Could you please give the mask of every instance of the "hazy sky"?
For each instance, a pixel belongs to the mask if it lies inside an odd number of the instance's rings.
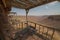
[[[28,15],[40,16],[41,15],[60,15],[60,2],[56,1],[54,2],[53,2],[40,6],[36,7],[32,9],[31,8]],[[13,6],[12,11],[13,12],[15,12],[19,15],[25,15],[25,13],[26,13],[24,9],[21,9],[15,8]]]

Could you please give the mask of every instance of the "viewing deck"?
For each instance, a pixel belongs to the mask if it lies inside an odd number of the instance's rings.
[[[14,22],[10,23],[14,25],[18,27],[15,27],[16,31],[14,34],[13,32],[14,36],[14,37],[10,39],[15,40],[56,40],[58,38],[54,37],[59,34],[57,33],[60,33],[60,30],[56,28],[50,27],[45,26],[40,24],[29,21],[28,20],[28,24],[27,26],[25,22],[13,23]],[[11,19],[11,21],[12,21],[12,20]],[[58,36],[58,37],[59,37],[60,36]]]

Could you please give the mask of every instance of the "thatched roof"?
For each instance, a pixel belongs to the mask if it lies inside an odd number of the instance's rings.
[[[15,7],[21,8],[24,9],[30,9],[35,7],[38,6],[49,3],[50,2],[56,1],[60,1],[60,0],[13,0],[12,4],[13,3],[12,5]]]

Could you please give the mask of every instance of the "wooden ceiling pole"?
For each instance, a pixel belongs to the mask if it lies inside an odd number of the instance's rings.
[[[23,9],[26,7],[20,3],[16,2],[14,2],[13,1],[12,6],[15,7]]]
[[[25,9],[26,13],[26,25],[28,28],[28,15],[29,9]]]
[[[2,0],[3,3],[6,8],[6,5],[5,0]]]
[[[12,2],[13,5],[11,5],[19,8],[20,6],[21,9],[25,9],[27,5],[25,4],[23,3],[25,2],[19,1],[15,1],[13,0],[13,4]]]
[[[30,0],[20,0],[20,1],[25,3],[27,6],[27,7],[32,6],[34,5],[28,1]]]

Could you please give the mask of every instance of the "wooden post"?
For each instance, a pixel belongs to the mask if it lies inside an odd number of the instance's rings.
[[[39,26],[39,34],[40,32],[40,24]]]
[[[36,30],[36,25],[37,25],[35,22],[35,28]]]
[[[23,29],[23,22],[21,22],[22,26],[22,31]]]
[[[0,36],[2,37],[1,40],[8,40],[8,39],[6,39],[7,37],[6,37],[6,33],[5,32],[8,27],[8,24],[9,22],[8,22],[8,15],[11,8],[11,6],[8,7],[8,5],[5,4],[9,4],[10,5],[10,3],[7,3],[7,2],[10,2],[11,0],[10,1],[9,0],[0,0]],[[8,1],[6,2],[6,1]]]
[[[53,40],[54,32],[55,34],[55,29],[53,29],[53,34],[52,32],[51,40]]]
[[[26,9],[26,26],[28,26],[28,15],[29,9]]]

